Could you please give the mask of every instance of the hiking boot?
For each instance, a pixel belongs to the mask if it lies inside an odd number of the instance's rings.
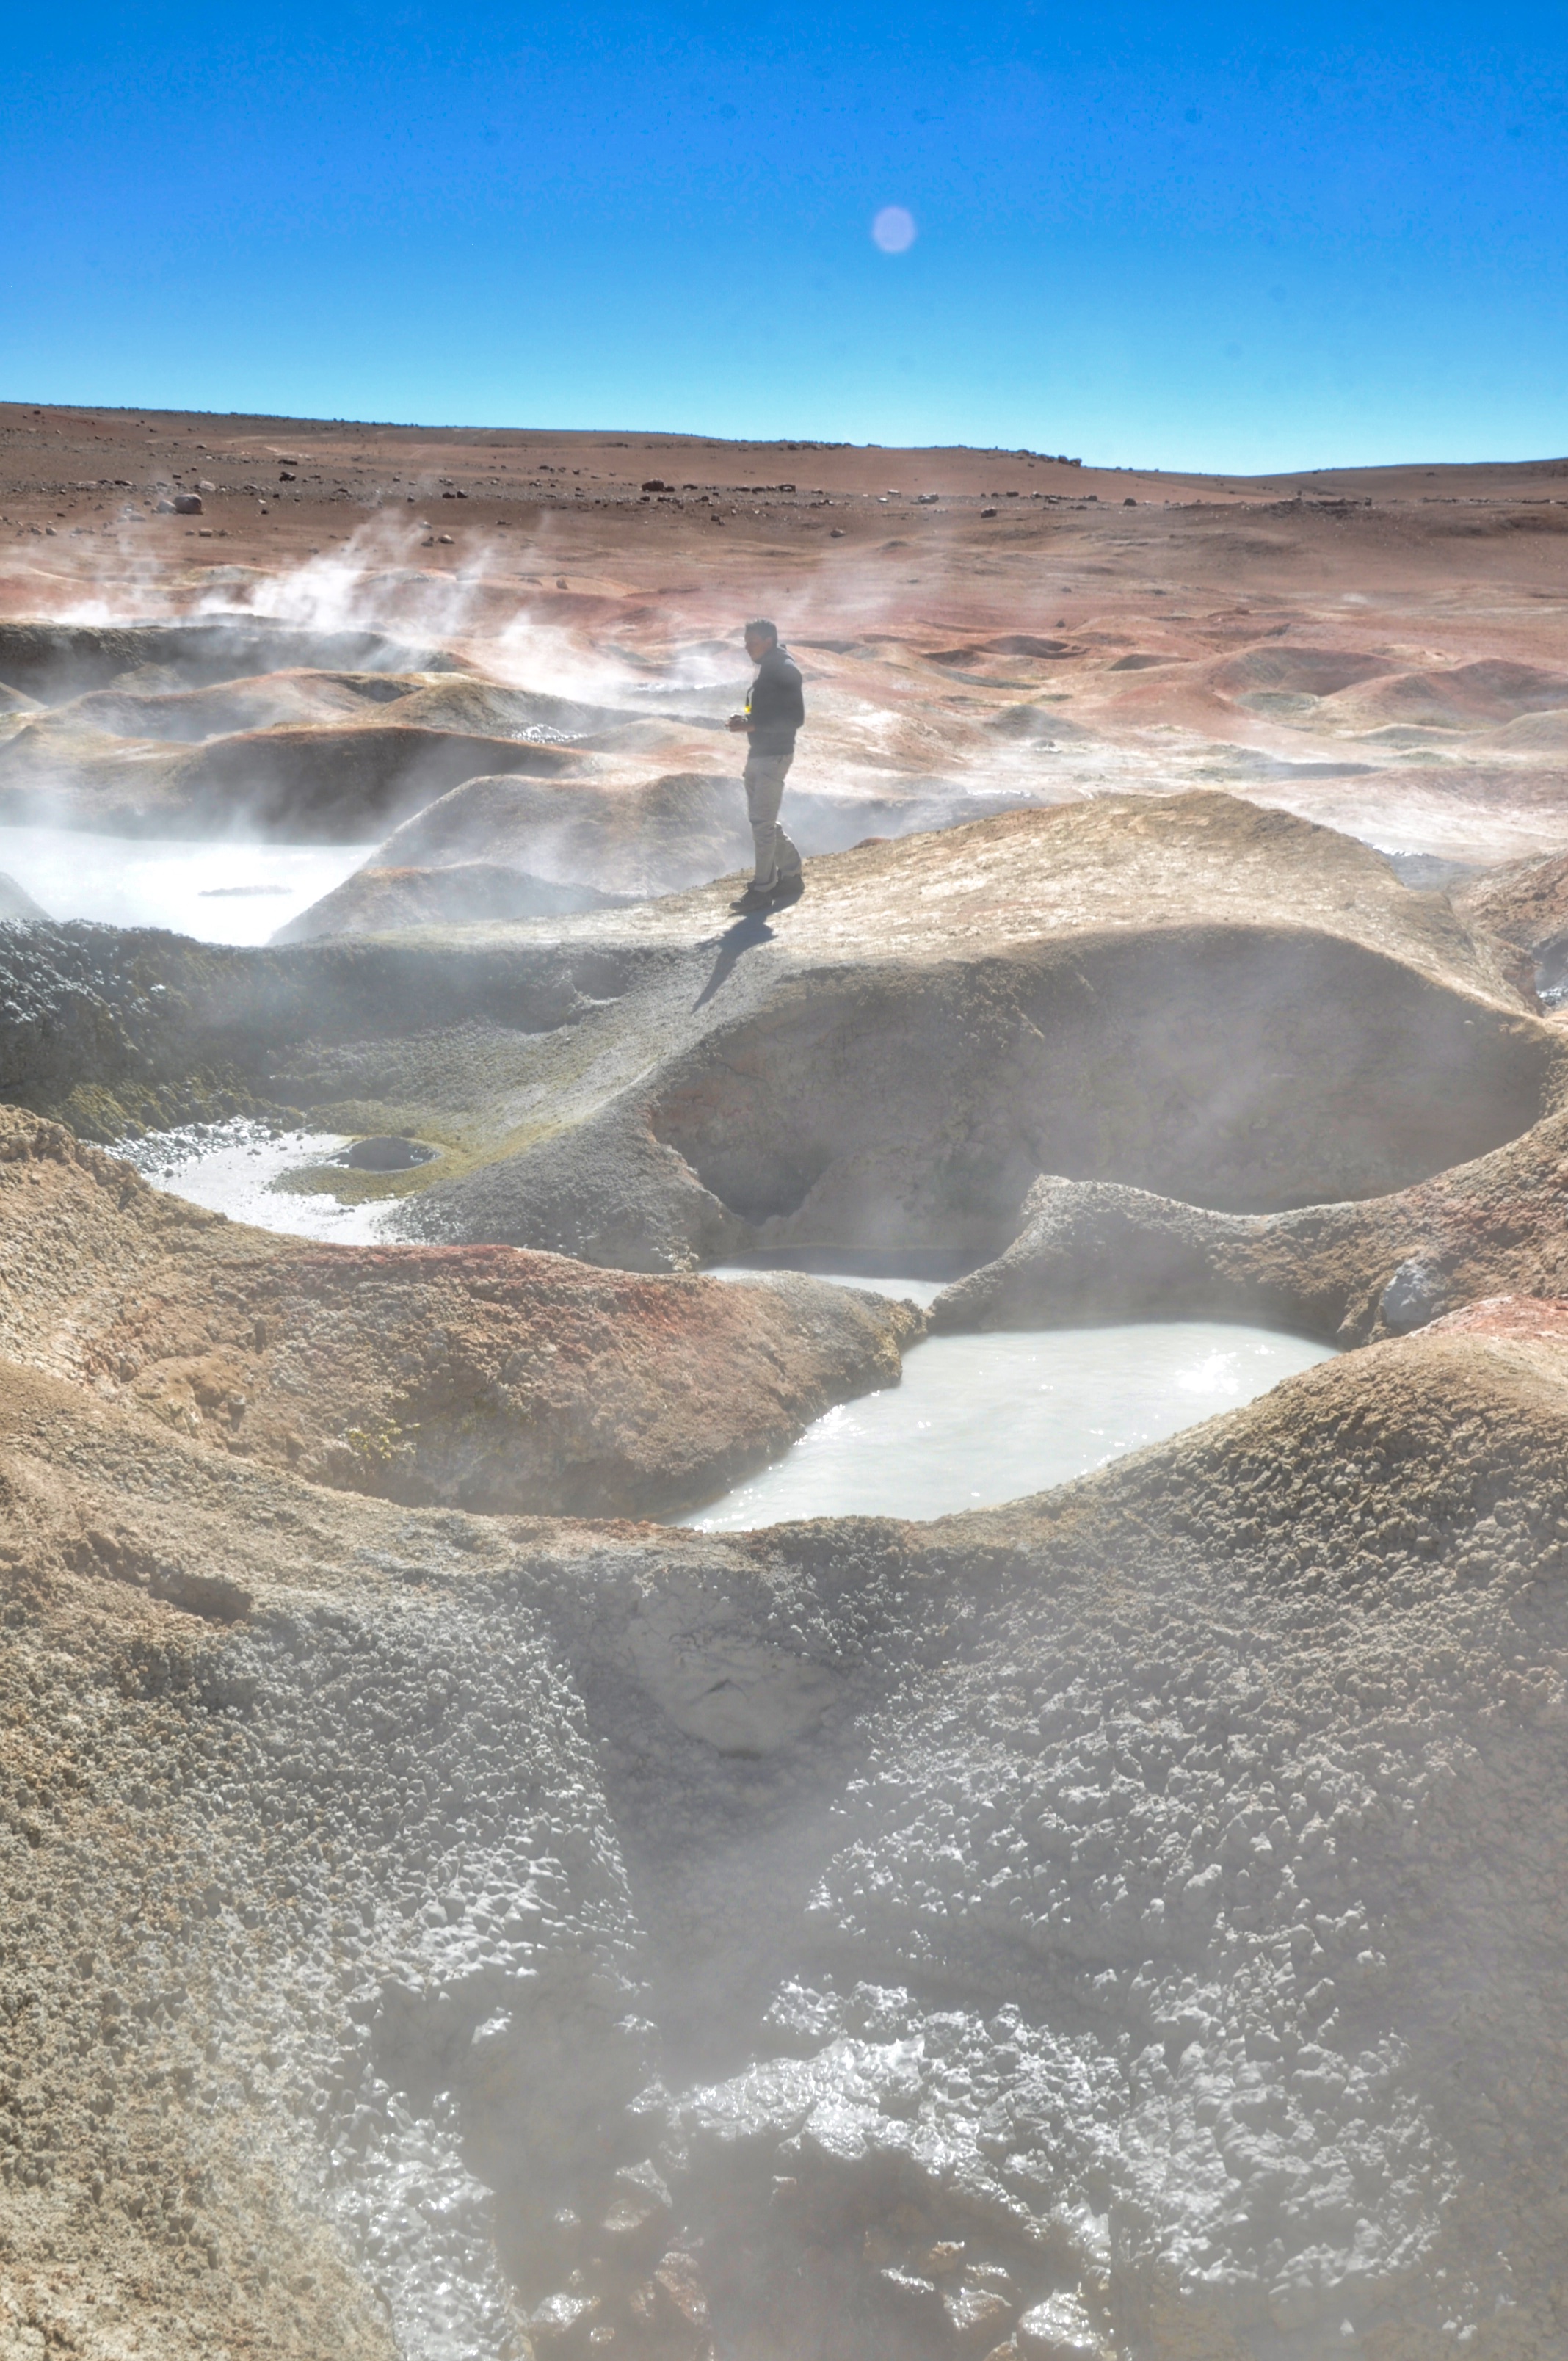
[[[796,872],[780,878],[770,897],[771,907],[777,909],[789,906],[801,899],[805,892],[804,878],[801,873]]]
[[[732,911],[744,914],[757,914],[767,912],[773,905],[775,888],[760,889],[751,884],[729,906]]]

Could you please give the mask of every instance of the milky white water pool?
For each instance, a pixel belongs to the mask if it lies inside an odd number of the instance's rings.
[[[0,827],[0,871],[9,875],[54,919],[166,928],[201,940],[242,945],[264,944],[277,929],[339,884],[364,862],[373,846],[258,843],[230,840],[125,838],[46,826]]]
[[[1331,1356],[1319,1343],[1256,1328],[1216,1323],[1174,1322],[931,1337],[906,1352],[901,1385],[832,1409],[810,1427],[782,1459],[707,1507],[676,1521],[705,1531],[729,1531],[811,1517],[871,1513],[921,1520],[1016,1499],[1072,1478],[1120,1455],[1254,1398],[1282,1379]],[[894,1295],[914,1291],[905,1282],[882,1277],[877,1290]]]
[[[154,1186],[240,1222],[293,1235],[353,1244],[377,1243],[389,1208],[383,1202],[342,1204],[334,1194],[315,1191],[302,1194],[277,1185],[292,1173],[317,1172],[349,1144],[344,1136],[301,1131],[273,1134],[269,1127],[246,1118],[145,1137],[115,1150]]]
[[[828,1411],[781,1459],[716,1502],[677,1521],[706,1531],[729,1531],[810,1517],[854,1513],[927,1519],[1029,1495],[1264,1393],[1275,1383],[1329,1356],[1327,1347],[1301,1338],[1230,1323],[1171,1322],[929,1337],[905,1353],[902,1384]],[[378,1243],[394,1207],[383,1202],[342,1204],[329,1190],[300,1193],[283,1185],[291,1174],[320,1173],[348,1144],[339,1134],[273,1131],[260,1123],[239,1119],[145,1137],[117,1150],[153,1185],[252,1225],[313,1239],[356,1244]],[[927,1305],[948,1282],[932,1277],[879,1274],[874,1279],[839,1272],[817,1276]],[[758,1279],[756,1268],[719,1266],[707,1275],[738,1281]]]

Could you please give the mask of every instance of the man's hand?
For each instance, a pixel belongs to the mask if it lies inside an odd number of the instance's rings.
[[[726,726],[730,732],[745,734],[750,733],[752,724],[745,715],[738,713],[730,716]]]

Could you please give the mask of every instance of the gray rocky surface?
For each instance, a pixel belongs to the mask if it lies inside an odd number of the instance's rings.
[[[1563,1780],[1563,1364],[1550,1353],[1471,1335],[1397,1343],[1324,1367],[1234,1415],[1038,1502],[923,1528],[849,1520],[725,1542],[650,1530],[533,1526],[353,1504],[135,1430],[38,1378],[5,1380],[6,1697],[28,1702],[35,1752],[7,1756],[8,2178],[13,2282],[42,2290],[46,2239],[97,2285],[135,2249],[160,2285],[166,2249],[187,2259],[171,2351],[203,2318],[264,2318],[280,2237],[309,2254],[295,2307],[352,2324],[356,2287],[380,2300],[396,2349],[412,2354],[569,2351],[587,2323],[652,2352],[699,2307],[722,2350],[956,2355],[1044,2312],[1125,2356],[1425,2355],[1456,2334],[1497,2356],[1563,2350],[1552,2290],[1559,2240]],[[227,1586],[195,1613],[163,1600],[148,1571],[182,1563]]]

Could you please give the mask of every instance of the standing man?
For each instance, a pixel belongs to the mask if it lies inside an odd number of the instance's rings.
[[[778,822],[784,781],[793,760],[796,732],[805,720],[802,675],[781,644],[775,624],[761,618],[745,625],[744,648],[758,670],[743,713],[730,716],[728,728],[750,739],[744,774],[749,816],[755,842],[755,873],[751,884],[732,907],[743,912],[759,912],[799,898],[804,889],[801,855]]]

